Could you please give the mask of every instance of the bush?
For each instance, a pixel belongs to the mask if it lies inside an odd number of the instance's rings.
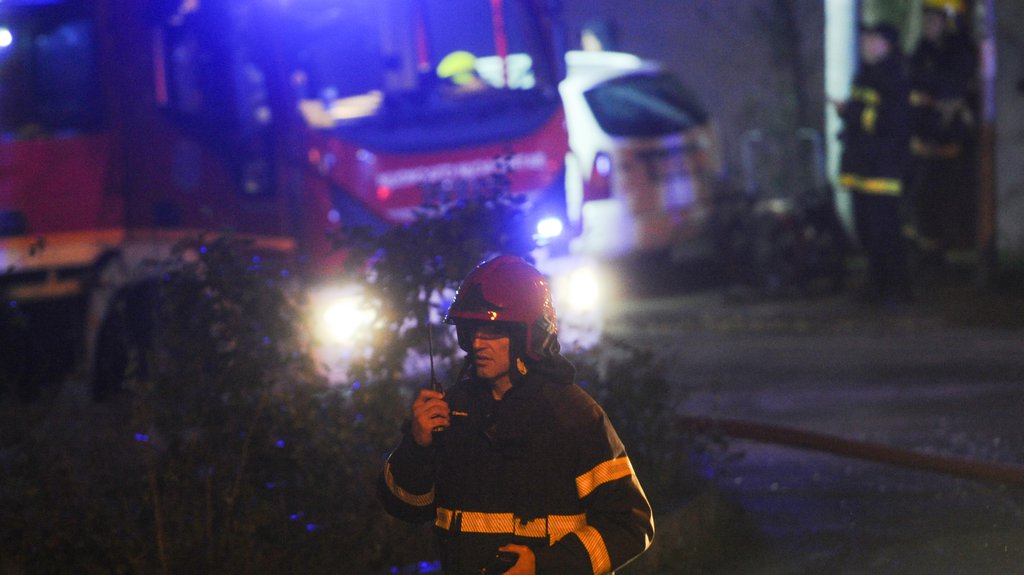
[[[458,281],[478,262],[498,252],[526,254],[513,233],[515,203],[489,195],[445,211],[428,212],[416,223],[375,236],[348,229],[349,271],[376,294],[382,314],[375,330],[378,347],[365,361],[353,367],[351,384],[330,387],[318,371],[302,321],[303,293],[283,270],[245,255],[249,247],[234,238],[200,239],[180,245],[160,282],[153,344],[147,371],[135,371],[125,392],[96,404],[83,389],[67,386],[55,401],[23,405],[8,396],[0,396],[0,475],[0,573],[200,573],[220,574],[416,572],[418,562],[436,560],[429,531],[388,518],[374,497],[375,481],[389,450],[398,442],[399,424],[424,376],[407,369],[409,354],[426,352],[425,325],[434,325]],[[659,529],[659,540],[670,544],[662,554],[648,553],[630,572],[662,572],[676,540],[670,527],[693,508],[685,505],[701,488],[686,462],[694,440],[676,432],[672,422],[678,398],[651,353],[617,342],[606,343],[574,357],[582,384],[604,404],[628,447],[659,517],[672,518]],[[454,364],[457,350],[451,330],[438,330],[437,345],[441,370]]]
[[[387,451],[397,439],[394,421],[400,420],[406,404],[391,384],[331,389],[317,372],[302,328],[299,293],[283,274],[242,256],[244,246],[229,238],[183,244],[161,285],[156,341],[148,377],[135,376],[127,392],[101,404],[92,403],[85,392],[70,385],[54,403],[25,405],[12,401],[3,403],[4,433],[0,440],[0,470],[6,478],[0,487],[0,572],[57,573],[182,573],[385,572],[392,558],[412,560],[431,553],[409,529],[385,519],[373,496],[373,483]]]

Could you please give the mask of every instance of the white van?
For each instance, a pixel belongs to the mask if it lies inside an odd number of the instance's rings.
[[[674,255],[684,254],[689,246],[711,243],[694,241],[707,234],[707,221],[714,181],[721,168],[715,138],[708,115],[677,79],[658,64],[626,53],[573,51],[566,53],[567,76],[558,86],[565,110],[573,167],[578,173],[567,173],[567,204],[570,226],[577,235],[571,251],[602,258],[665,250]]]

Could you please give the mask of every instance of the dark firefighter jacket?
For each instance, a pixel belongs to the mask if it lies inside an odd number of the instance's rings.
[[[621,442],[601,407],[573,381],[575,369],[565,358],[558,356],[535,367],[497,402],[486,384],[472,379],[463,380],[445,392],[451,410],[467,415],[453,415],[451,428],[435,433],[435,442],[429,449],[418,446],[407,432],[388,460],[380,479],[378,493],[387,511],[400,519],[415,522],[433,521],[446,575],[477,574],[501,546],[508,543],[526,544],[534,550],[538,575],[606,574],[626,563],[649,547],[654,534],[652,511]]]
[[[970,137],[974,121],[972,107],[971,87],[976,73],[976,52],[968,39],[956,36],[940,44],[923,39],[916,48],[910,59],[909,71],[912,130],[911,151],[915,156],[929,158],[955,158],[961,154],[963,141]]]
[[[842,135],[844,147],[840,171],[840,184],[856,192],[897,196],[902,193],[902,183],[909,154],[909,87],[902,69],[902,59],[891,56],[878,63],[862,66],[855,75],[849,98],[841,116],[844,123]]]

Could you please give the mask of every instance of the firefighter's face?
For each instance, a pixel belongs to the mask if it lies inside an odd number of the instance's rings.
[[[942,37],[945,31],[946,25],[946,20],[944,15],[935,11],[927,11],[924,17],[924,21],[922,27],[922,34],[929,40],[933,42],[938,42]]]
[[[888,41],[883,35],[872,32],[861,33],[860,40],[860,49],[862,60],[870,65],[881,61],[887,56],[890,50],[890,46]]]
[[[488,380],[496,380],[508,374],[510,370],[510,337],[508,332],[500,327],[490,326],[482,326],[475,330],[473,337],[473,359],[477,377]]]

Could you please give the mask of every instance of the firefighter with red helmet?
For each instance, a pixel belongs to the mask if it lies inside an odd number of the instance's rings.
[[[463,281],[444,321],[456,326],[459,345],[468,355],[463,377],[447,391],[419,390],[399,445],[389,457],[379,482],[379,495],[388,513],[410,522],[433,522],[446,575],[490,573],[567,575],[611,573],[647,549],[654,535],[652,512],[623,445],[602,408],[574,382],[576,368],[559,353],[556,318],[547,280],[521,257],[500,256],[477,266]]]
[[[908,184],[917,231],[917,244],[926,262],[942,266],[945,249],[970,247],[973,238],[974,200],[969,181],[970,163],[968,149],[975,128],[974,100],[977,52],[963,21],[966,9],[965,0],[924,0],[922,36],[910,58],[909,67],[912,136],[910,144],[913,165]]]

